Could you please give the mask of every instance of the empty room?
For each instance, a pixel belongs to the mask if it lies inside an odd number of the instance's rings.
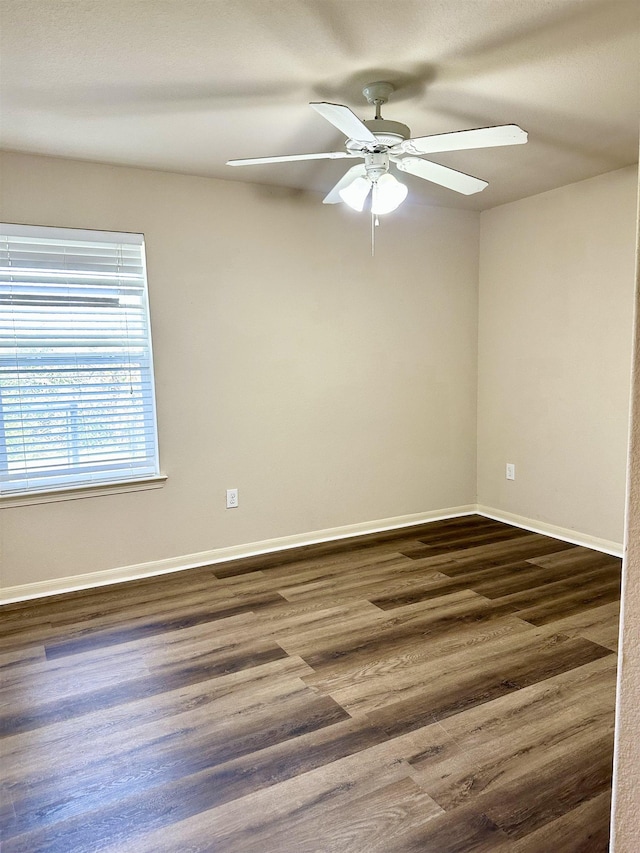
[[[635,853],[640,845],[640,643],[640,347],[634,325],[638,272],[640,2],[630,0],[0,0],[0,845],[3,853]]]

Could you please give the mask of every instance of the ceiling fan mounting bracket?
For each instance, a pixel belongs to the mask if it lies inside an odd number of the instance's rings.
[[[391,83],[383,81],[379,81],[366,85],[362,91],[369,104],[377,106],[384,104],[388,101],[389,97],[395,88]]]
[[[381,120],[381,106],[387,102],[390,95],[394,90],[395,87],[390,83],[383,81],[379,81],[374,83],[369,84],[363,88],[363,94],[370,105],[375,105],[375,120]]]

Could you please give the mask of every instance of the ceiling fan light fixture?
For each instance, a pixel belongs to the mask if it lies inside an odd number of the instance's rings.
[[[408,188],[388,172],[379,178],[373,187],[371,210],[374,215],[382,215],[394,211],[406,199],[408,192]]]
[[[364,177],[358,177],[350,183],[350,184],[339,191],[339,195],[345,203],[355,211],[360,212],[364,209],[364,204],[372,186],[370,180]]]

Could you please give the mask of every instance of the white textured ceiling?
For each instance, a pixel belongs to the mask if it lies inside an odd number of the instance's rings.
[[[309,101],[325,100],[349,105],[362,119],[374,117],[361,92],[363,84],[386,78],[398,87],[382,115],[409,125],[414,136],[513,122],[529,131],[528,145],[433,155],[433,160],[490,181],[487,190],[469,198],[407,176],[413,202],[483,209],[637,162],[640,91],[640,0],[274,0],[0,0],[1,48],[1,146],[8,149],[327,192],[353,161],[318,161],[237,168],[225,167],[226,159],[342,149],[343,136],[308,106]]]

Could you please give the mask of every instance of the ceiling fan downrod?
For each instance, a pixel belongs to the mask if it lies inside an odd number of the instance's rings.
[[[375,135],[379,144],[384,148],[398,144],[411,136],[410,129],[404,124],[395,121],[384,119],[381,114],[381,107],[388,102],[390,96],[395,88],[390,82],[380,81],[366,85],[362,91],[368,103],[375,107],[375,117],[362,123]]]

